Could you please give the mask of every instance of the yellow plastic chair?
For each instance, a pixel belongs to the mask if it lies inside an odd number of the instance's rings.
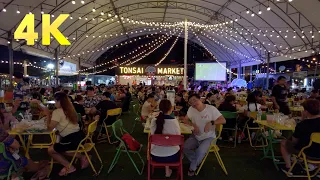
[[[265,143],[264,145],[264,141],[262,145],[253,145],[250,130],[257,131],[261,131],[261,133],[264,133],[264,127],[258,126],[260,127],[249,127],[248,122],[249,121],[251,120],[249,119],[254,119],[254,121],[257,117],[258,112],[250,112],[246,111],[247,115],[249,118],[245,124],[245,127],[243,128],[247,129],[248,136],[249,142],[251,147],[256,148],[266,147],[268,146],[268,142],[266,138],[264,138],[265,142]]]
[[[113,144],[117,142],[111,142],[110,138],[111,136],[108,131],[108,128],[111,127],[112,127],[112,125],[108,125],[104,122],[108,119],[109,116],[116,116],[117,121],[121,115],[122,111],[122,109],[120,108],[116,108],[114,109],[108,110],[107,113],[106,117],[103,122],[103,127],[101,127],[98,138],[98,141],[104,140],[106,138],[108,139],[109,144]],[[102,132],[101,134],[102,128],[104,128],[106,132],[106,136],[107,137],[102,137]]]
[[[72,151],[67,151],[67,153],[73,153],[75,154],[72,159],[68,167],[68,169],[71,167],[76,158],[76,154],[79,153],[84,153],[88,160],[91,167],[95,174],[93,175],[95,176],[99,175],[103,167],[103,163],[101,158],[95,146],[95,143],[93,143],[92,138],[93,135],[96,130],[98,121],[97,120],[93,122],[88,126],[88,131],[86,136],[79,144],[76,150]],[[94,150],[101,164],[101,166],[98,172],[96,170],[92,163],[92,162],[88,154],[92,149]]]
[[[311,135],[309,144],[303,148],[301,150],[298,155],[292,155],[295,156],[295,159],[291,167],[287,173],[287,176],[290,177],[306,177],[309,179],[307,180],[311,180],[311,178],[317,175],[320,171],[320,158],[316,158],[308,157],[305,153],[304,151],[312,146],[313,143],[320,144],[320,133],[318,132],[319,133],[314,133]],[[303,160],[307,174],[308,175],[290,175],[295,165],[297,164],[298,160]],[[310,174],[308,166],[308,163],[312,164],[316,164],[318,167],[318,168],[311,176]]]
[[[220,150],[218,146],[216,145],[216,141],[220,138],[223,127],[223,125],[216,125],[216,132],[217,136],[216,138],[212,140],[211,145],[211,146],[208,151],[206,155],[203,159],[199,167],[196,172],[196,174],[197,176],[200,171],[203,165],[206,160],[206,159],[210,152],[214,152],[219,164],[224,172],[225,172],[226,175],[228,175],[228,173],[220,156],[219,151]]]

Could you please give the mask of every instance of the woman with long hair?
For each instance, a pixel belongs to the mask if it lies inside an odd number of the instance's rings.
[[[169,115],[172,113],[173,107],[170,101],[166,99],[161,100],[161,101],[159,105],[159,110],[161,111],[157,118],[152,120],[151,125],[151,134],[164,134],[177,135],[181,135],[181,133],[179,123],[177,119],[176,119]],[[151,145],[151,156],[152,160],[161,163],[168,163],[175,162],[179,161],[179,155],[180,147],[178,146],[172,146],[168,147],[153,145]],[[170,166],[166,166],[165,169],[165,175],[166,177],[170,177],[172,173],[172,170],[168,167]]]
[[[78,146],[81,141],[85,136],[85,135],[80,129],[78,122],[77,114],[70,100],[67,95],[63,92],[57,92],[54,96],[56,109],[53,112],[51,118],[49,118],[47,122],[48,130],[52,131],[55,127],[58,131],[59,136],[61,136],[60,141],[49,147],[48,152],[51,157],[56,161],[65,167],[59,172],[60,177],[76,171],[76,167],[72,166],[68,169],[69,163],[64,157],[61,153],[68,156],[73,156],[75,153],[66,153],[66,151],[72,150],[76,150]],[[76,156],[81,162],[81,169],[85,169],[88,165],[88,159],[82,154],[78,153]]]

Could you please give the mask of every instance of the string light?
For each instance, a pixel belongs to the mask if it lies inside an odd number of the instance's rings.
[[[159,30],[160,34],[162,31],[166,32],[167,30],[167,29],[163,27],[159,27],[157,28],[145,28],[142,30],[138,31],[134,31],[128,32],[125,34],[121,33],[120,35],[126,35],[130,33],[131,34],[136,34],[144,32],[142,31],[149,32]],[[117,33],[114,34],[106,35],[107,34],[103,35],[101,34],[97,35],[103,37],[104,35],[105,39],[107,37],[119,36],[118,35]],[[93,53],[97,51],[98,50],[84,50],[83,49],[82,54]],[[76,55],[67,54],[64,56],[73,57],[78,56]],[[172,30],[177,31],[175,30],[180,30],[180,28],[175,28]],[[127,41],[123,44],[132,43],[129,41]],[[156,34],[158,34],[158,32],[154,32],[156,33],[152,33],[151,35]],[[86,38],[89,38],[89,36],[87,33]],[[96,38],[96,36],[92,36],[92,38]],[[101,49],[97,49],[100,50],[104,50],[102,47]],[[108,46],[107,49],[109,48]],[[146,36],[148,36],[147,34]],[[111,46],[110,48],[112,48]]]
[[[3,7],[2,12],[6,12],[8,11],[4,8]]]
[[[131,63],[133,63],[137,62],[150,54],[157,49],[169,39],[169,37],[167,37],[161,44],[145,54],[143,56],[144,51],[145,52],[147,51],[145,50],[141,53],[140,53],[125,61],[119,64],[120,65],[122,65],[129,62],[133,59],[140,56],[141,55],[143,55],[142,57],[136,60],[134,60],[136,61]],[[113,66],[109,68],[103,69],[105,70],[98,71],[91,73],[86,73],[87,75],[100,73],[105,72],[116,67],[118,67],[118,65],[114,65],[116,66]],[[147,49],[150,49],[156,45],[157,44],[161,42],[159,41],[155,43],[156,44],[151,46]],[[92,69],[94,68],[89,68]]]
[[[76,4],[77,3],[73,0],[72,1],[71,0],[72,4]]]
[[[180,36],[180,33],[176,38],[176,39],[172,45],[162,58],[161,58],[159,62],[154,65],[157,66],[162,63],[162,60],[163,62],[170,53],[173,48],[177,42]]]
[[[150,46],[150,43],[146,43],[148,44],[144,44],[139,46],[135,49],[125,55],[123,55],[119,57],[104,63],[96,65],[92,67],[81,70],[79,71],[81,72],[89,70],[93,68],[101,67],[102,66],[107,65],[114,62],[122,59],[123,58],[127,57],[129,55],[133,55],[136,51],[137,53],[138,49],[142,49],[143,47],[147,47],[149,44],[149,47],[154,46],[152,45]],[[158,43],[160,39],[161,41],[162,36],[158,38],[151,42],[152,43],[154,42]],[[132,43],[132,40],[128,41],[127,41],[122,44],[127,44]],[[146,35],[146,37],[149,37],[149,35]],[[104,50],[104,48],[103,48],[100,50]],[[137,39],[133,40],[134,41]],[[97,49],[96,51],[98,51]],[[83,53],[84,55],[84,52]]]
[[[228,69],[218,61],[218,59],[210,52],[212,51],[209,51],[207,47],[206,47],[202,41],[195,32],[191,29],[191,30],[194,35],[198,40],[200,43],[206,50],[216,61],[222,68],[226,69],[227,73],[231,73],[235,75],[236,75],[238,74],[231,72],[233,71],[229,71],[229,69]]]

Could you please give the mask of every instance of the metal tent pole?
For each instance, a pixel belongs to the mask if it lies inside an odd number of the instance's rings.
[[[188,26],[187,19],[185,19],[185,24],[184,29],[185,27],[184,31],[185,29],[184,49],[184,79],[183,77],[184,83],[184,89],[187,90],[187,69],[188,71],[187,66],[187,56],[188,40]]]
[[[9,74],[10,86],[9,86],[12,91],[13,89],[13,77],[14,69],[13,54],[12,44],[13,42],[12,37],[12,33],[10,32],[8,32],[8,38],[9,42],[8,46],[9,58]]]
[[[60,86],[58,85],[59,81],[58,82],[59,70],[59,60],[58,55],[59,51],[58,53],[58,48],[55,49],[55,54],[54,54],[56,62],[55,75],[56,76],[55,83],[55,87],[56,87]]]
[[[270,58],[270,54],[268,51],[267,56],[267,67],[266,82],[266,89],[270,88],[269,87],[269,74],[270,70],[269,72]]]
[[[250,82],[252,82],[252,75],[253,71],[252,73],[253,68],[254,67],[250,66]]]

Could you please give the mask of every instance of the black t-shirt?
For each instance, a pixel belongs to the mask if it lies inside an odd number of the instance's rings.
[[[218,109],[219,111],[223,111],[236,112],[236,110],[237,112],[236,107],[229,103],[224,102],[221,104],[220,105]]]
[[[77,113],[81,114],[81,116],[87,115],[85,113],[85,111],[84,106],[75,102],[74,104],[73,102],[73,105]]]
[[[315,118],[317,119],[308,119],[301,121],[303,122],[298,123],[295,129],[293,136],[294,137],[298,139],[298,143],[296,144],[295,148],[299,150],[308,145],[310,141],[311,134],[315,132],[320,132],[320,118]],[[308,156],[320,158],[320,146],[319,144],[313,143],[313,145],[309,148],[305,150],[305,151]]]
[[[287,102],[288,91],[287,88],[283,87],[285,86],[275,85],[272,90],[272,96],[274,96],[277,102]]]
[[[117,105],[112,101],[108,100],[104,100],[100,102],[94,107],[99,111],[100,111],[101,115],[100,116],[100,121],[98,122],[102,123],[102,121],[106,118],[106,114],[108,110],[117,108]],[[105,122],[109,125],[111,124],[115,121],[115,117],[109,117],[107,121]]]

